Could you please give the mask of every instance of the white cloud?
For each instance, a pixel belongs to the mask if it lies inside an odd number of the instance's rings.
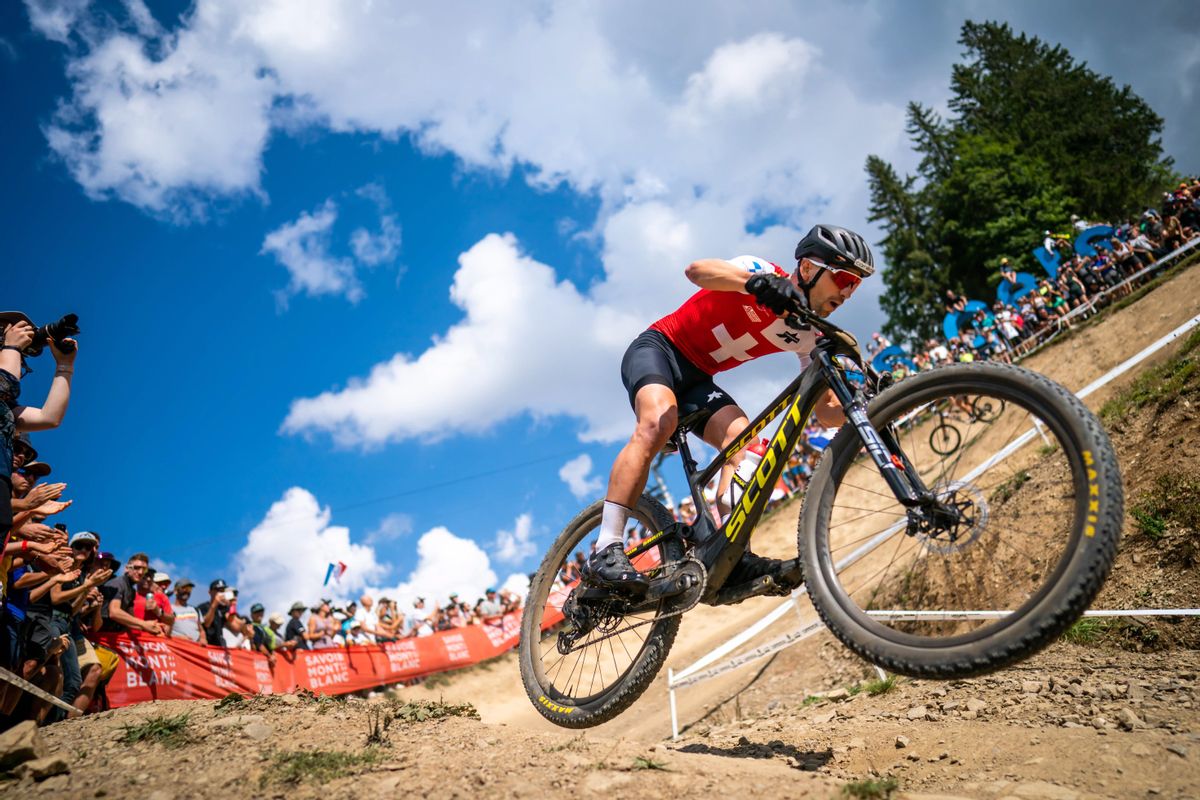
[[[559,470],[559,476],[567,485],[574,497],[581,500],[594,497],[604,487],[600,476],[590,475],[593,467],[591,456],[585,453],[578,456],[565,463]]]
[[[684,95],[684,107],[696,123],[703,124],[711,114],[743,111],[756,108],[772,99],[772,94],[778,95],[781,88],[803,79],[803,73],[817,53],[816,48],[801,39],[788,38],[778,33],[763,33],[741,41],[719,46],[702,69],[689,77]]]
[[[531,540],[533,532],[532,517],[529,513],[523,513],[515,520],[512,530],[498,530],[493,548],[493,553],[498,560],[504,563],[517,564],[536,554],[538,548]]]
[[[362,227],[355,230],[351,236],[350,243],[356,259],[361,263],[371,267],[394,261],[398,252],[401,241],[401,230],[395,214],[389,213],[390,201],[383,187],[376,183],[370,183],[358,189],[356,194],[373,202],[380,214],[380,226],[378,232],[372,232]]]
[[[315,497],[304,488],[294,487],[285,492],[281,499],[273,504],[262,521],[249,533],[245,546],[234,556],[237,569],[235,584],[245,598],[264,603],[269,609],[284,610],[297,600],[310,604],[322,596],[351,597],[360,589],[386,576],[387,566],[379,562],[372,547],[352,542],[348,528],[330,524],[331,514],[329,508],[322,508]],[[323,586],[328,564],[341,561],[348,567],[339,585]]]
[[[379,232],[373,233],[365,228],[358,228],[351,234],[351,246],[356,259],[367,266],[374,266],[394,260],[400,244],[401,234],[395,215],[389,214],[381,216]]]
[[[331,513],[306,489],[295,487],[286,491],[248,536],[245,546],[234,556],[237,567],[235,579],[243,603],[261,602],[270,610],[285,610],[296,600],[310,604],[324,596],[342,602],[366,592],[376,597],[383,595],[399,600],[406,610],[416,596],[424,596],[432,602],[445,602],[450,592],[457,592],[464,601],[474,601],[499,580],[487,552],[478,544],[439,525],[423,533],[416,542],[417,566],[399,583],[388,583],[391,567],[380,559],[376,546],[407,535],[412,520],[403,514],[390,514],[361,542],[355,542],[348,528],[331,524]],[[495,557],[518,561],[533,554],[531,517],[523,515],[516,520],[512,531],[498,531],[496,541],[503,545]],[[323,585],[328,564],[340,561],[348,566],[340,582]],[[519,573],[507,576],[504,586],[519,586],[525,577]]]
[[[65,44],[69,42],[71,33],[88,7],[90,0],[26,0],[26,8],[32,28],[46,38]]]
[[[176,34],[149,38],[151,20],[136,10],[131,16],[140,33],[126,33],[115,26],[91,27],[75,9],[78,4],[30,2],[30,12],[51,38],[65,38],[62,26],[78,25],[91,45],[67,64],[74,90],[72,98],[61,106],[46,133],[50,146],[89,195],[96,198],[115,197],[153,212],[184,219],[202,215],[209,198],[259,194],[262,156],[271,127],[269,112],[277,90],[274,78],[250,49],[236,42],[236,18],[210,3],[201,3],[190,17],[190,26]]]
[[[509,591],[521,597],[528,595],[530,582],[528,574],[524,573],[511,573],[501,586],[496,588],[502,591]]]
[[[376,366],[365,380],[352,380],[344,390],[295,401],[283,425],[287,432],[322,430],[349,444],[373,444],[410,437],[432,440],[460,430],[480,431],[526,410],[539,416],[570,414],[599,422],[608,421],[626,402],[618,379],[609,380],[595,393],[579,391],[581,386],[595,387],[594,364],[618,362],[623,348],[637,330],[639,322],[621,311],[592,303],[567,282],[558,282],[552,269],[520,253],[512,236],[489,235],[461,256],[450,297],[464,312],[464,320],[436,339],[431,347],[415,358],[404,353]],[[470,376],[472,391],[462,391],[463,376]]]
[[[444,601],[451,592],[457,592],[463,599],[480,597],[485,589],[496,582],[497,578],[486,553],[475,541],[457,536],[444,527],[438,526],[422,535],[417,544],[418,563],[407,579],[390,589],[379,589],[381,593],[400,600],[404,603],[418,596]]]
[[[347,258],[333,256],[330,251],[333,227],[338,217],[338,208],[331,199],[311,213],[303,212],[295,221],[285,224],[266,235],[260,253],[266,255],[272,255],[291,275],[286,294],[304,293],[313,296],[332,294],[343,295],[352,302],[360,300],[363,293],[354,271],[354,262]]]
[[[362,227],[355,229],[347,241],[354,258],[336,255],[332,251],[334,240],[333,232],[340,213],[339,205],[331,198],[311,212],[302,212],[298,218],[282,225],[265,237],[260,254],[273,256],[290,274],[290,282],[279,298],[285,304],[288,296],[304,293],[310,296],[342,295],[354,304],[362,299],[364,293],[356,271],[359,266],[372,267],[395,260],[401,240],[400,228],[395,215],[387,212],[389,201],[382,187],[376,184],[368,184],[354,193],[371,201],[380,213],[380,228],[374,232]]]

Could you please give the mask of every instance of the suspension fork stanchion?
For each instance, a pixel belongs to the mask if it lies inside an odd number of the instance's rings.
[[[868,453],[897,499],[906,507],[913,507],[919,504],[919,499],[903,472],[892,459],[892,454],[879,434],[871,424],[866,414],[865,403],[860,392],[852,392],[840,375],[827,348],[818,348],[814,353],[814,358],[819,364],[823,377],[838,399],[849,422],[853,425]]]

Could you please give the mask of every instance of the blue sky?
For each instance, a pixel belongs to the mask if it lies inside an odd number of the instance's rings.
[[[910,98],[941,106],[965,7],[977,18],[1000,15],[1034,34],[1050,29],[1093,67],[1131,84],[1169,121],[1164,143],[1183,169],[1198,169],[1200,56],[1194,3],[1148,4],[1140,28],[1099,26],[1094,4],[1016,5],[756,4],[699,9],[693,4],[540,4],[485,11],[442,6],[408,13],[321,2],[88,3],[84,0],[29,0],[0,7],[0,73],[5,101],[0,207],[12,305],[43,321],[74,310],[83,329],[73,403],[63,429],[35,439],[76,505],[63,516],[72,529],[95,528],[119,556],[140,550],[201,582],[220,575],[274,605],[315,596],[329,560],[349,562],[343,593],[369,587],[398,593],[471,591],[533,569],[553,534],[597,488],[631,419],[619,382],[619,356],[631,337],[690,293],[681,270],[691,258],[752,252],[784,263],[798,233],[819,220],[867,230],[862,162],[870,152],[909,166],[902,107]],[[782,355],[739,371],[723,383],[750,407],[771,396],[794,364]],[[879,324],[878,287],[868,287],[836,320],[865,336]],[[43,358],[23,384],[25,402],[40,403],[53,367]],[[864,43],[856,57],[815,32],[840,30]],[[574,461],[577,497],[559,471]]]

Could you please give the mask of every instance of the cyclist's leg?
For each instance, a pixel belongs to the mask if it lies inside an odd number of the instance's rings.
[[[650,467],[655,457],[662,449],[678,424],[677,404],[674,392],[667,386],[651,383],[641,387],[635,396],[635,409],[636,423],[634,431],[629,440],[617,456],[610,473],[606,501],[622,505],[628,509],[634,506],[645,487]],[[601,548],[605,544],[602,531]]]
[[[644,489],[651,464],[677,426],[678,410],[675,389],[681,379],[680,368],[671,345],[658,331],[646,331],[633,341],[623,357],[621,368],[622,380],[637,419],[634,432],[615,460],[610,473],[597,547],[598,551],[624,540],[624,529],[630,513]]]

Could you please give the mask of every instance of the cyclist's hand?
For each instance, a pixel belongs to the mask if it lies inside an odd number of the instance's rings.
[[[778,316],[803,306],[803,300],[799,290],[788,278],[776,275],[756,274],[747,280],[745,288],[748,293],[755,297],[759,304],[769,309]]]

